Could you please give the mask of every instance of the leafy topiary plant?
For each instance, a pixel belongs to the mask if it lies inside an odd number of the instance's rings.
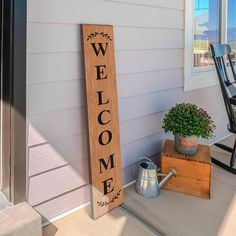
[[[163,122],[163,127],[166,133],[167,132],[172,132],[173,134],[177,134],[183,137],[196,135],[195,136],[204,138],[208,138],[212,137],[214,132],[215,126],[213,121],[206,111],[193,104],[187,103],[183,103],[181,104],[176,104],[176,106],[171,108],[169,112],[165,115]]]

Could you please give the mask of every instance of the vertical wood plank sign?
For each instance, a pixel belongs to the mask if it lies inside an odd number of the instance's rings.
[[[114,39],[112,26],[96,25],[82,25],[82,35],[84,56],[85,74],[86,83],[88,128],[89,138],[90,162],[90,169],[92,189],[92,195],[91,199],[92,209],[92,217],[95,219],[124,202],[121,162],[119,129],[118,110],[118,101],[116,87],[116,77],[114,51]]]

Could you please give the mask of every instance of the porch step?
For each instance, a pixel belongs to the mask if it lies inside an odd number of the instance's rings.
[[[0,192],[0,211],[11,206],[11,204],[7,201],[2,192]]]
[[[0,211],[0,236],[42,236],[42,220],[40,215],[30,206],[26,203],[25,202],[5,209]]]

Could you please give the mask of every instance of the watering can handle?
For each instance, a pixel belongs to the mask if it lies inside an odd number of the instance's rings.
[[[143,157],[143,158],[140,162],[144,161],[142,160],[147,160],[151,163],[155,165],[155,164],[151,159],[147,157]],[[131,165],[131,173],[132,177],[135,177],[133,173],[133,169]]]
[[[150,163],[155,164],[150,158],[146,157],[144,157],[140,162],[144,160],[148,160]]]
[[[131,166],[131,173],[132,177],[136,178],[135,177],[133,173],[133,166]]]

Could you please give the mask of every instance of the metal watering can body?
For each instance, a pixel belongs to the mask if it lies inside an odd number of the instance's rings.
[[[153,198],[153,197],[157,197],[160,193],[162,187],[168,180],[172,175],[176,174],[176,172],[173,168],[168,174],[158,174],[157,171],[157,166],[148,158],[146,158],[142,160],[140,164],[140,168],[137,180],[136,181],[136,192],[137,192],[144,197]],[[159,184],[158,182],[158,176],[166,176]]]

